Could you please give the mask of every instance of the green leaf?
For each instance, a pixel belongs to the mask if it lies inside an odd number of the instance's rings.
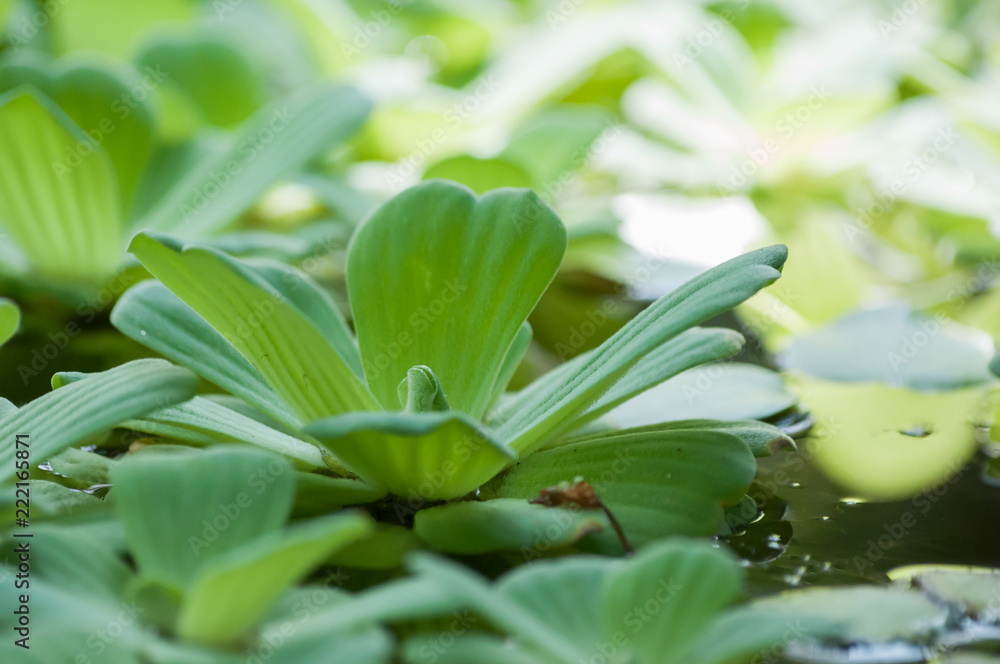
[[[424,500],[442,500],[460,497],[476,489],[513,461],[515,457],[506,447],[494,441],[479,423],[456,411],[414,414],[398,413],[352,413],[312,423],[304,429],[305,433],[316,438],[352,471],[371,484],[403,497]]]
[[[487,409],[507,353],[519,330],[557,270],[566,246],[566,231],[554,213],[531,191],[499,189],[478,199],[467,189],[452,183],[433,181],[414,186],[388,201],[360,226],[349,247],[347,274],[351,304],[366,375],[373,394],[386,410],[397,408],[396,387],[411,366],[425,365],[434,370],[452,407],[478,419]]]
[[[407,638],[401,646],[401,658],[409,664],[467,664],[472,661],[481,664],[551,664],[550,660],[506,639],[482,633],[473,632],[460,635],[453,640],[449,639],[447,648],[438,634],[420,634]]]
[[[680,373],[693,367],[727,358],[739,352],[744,342],[743,336],[733,330],[713,328],[693,328],[682,333],[641,359],[605,394],[592,405],[579,419],[580,424],[593,420],[612,410],[631,399],[644,400],[646,395],[658,392],[655,387]],[[678,419],[663,415],[662,404],[656,399],[655,407],[648,409],[655,414],[655,422]],[[627,421],[628,426],[637,426]]]
[[[978,448],[975,430],[969,423],[982,420],[980,413],[987,393],[981,386],[930,393],[890,387],[879,383],[855,383],[833,382],[798,377],[790,381],[821,425],[814,434],[811,459],[823,473],[844,489],[846,494],[873,500],[902,500],[930,489],[951,477],[972,459]]]
[[[112,272],[121,257],[122,233],[122,215],[113,165],[105,149],[91,141],[61,110],[40,95],[21,88],[0,96],[0,219],[5,229],[30,258],[35,268],[48,276],[94,283]],[[75,154],[81,144],[92,146],[92,150],[75,165],[65,162],[66,154]]]
[[[789,643],[813,633],[828,632],[836,621],[816,616],[805,616],[794,610],[781,611],[771,610],[765,611],[758,607],[751,605],[727,610],[717,617],[693,640],[687,639],[688,647],[674,659],[677,663],[695,660],[702,664],[730,664],[734,662],[753,661],[752,656],[765,657],[784,652]]]
[[[785,384],[780,374],[755,365],[732,362],[693,368],[624,403],[608,414],[608,420],[620,426],[636,427],[665,421],[688,419],[748,420],[769,418],[793,407],[797,401],[795,395]]]
[[[21,314],[17,304],[10,300],[5,298],[0,298],[0,347],[16,334],[20,327],[21,318]]]
[[[525,458],[481,490],[481,497],[536,498],[540,490],[579,477],[590,483],[621,524],[632,545],[640,546],[667,535],[712,535],[722,521],[723,507],[739,500],[753,482],[757,465],[745,442],[725,431],[639,429],[597,434],[570,444],[540,451]]]
[[[578,645],[571,636],[560,632],[527,611],[523,599],[511,597],[504,593],[496,592],[479,576],[454,563],[424,554],[414,554],[410,560],[409,567],[426,581],[437,587],[444,589],[458,607],[472,608],[496,627],[518,637],[532,647],[563,664],[573,664],[585,660],[585,648]],[[573,560],[573,564],[580,565],[580,560]],[[517,570],[532,570],[534,566]]]
[[[605,587],[610,575],[617,566],[618,560],[585,556],[573,556],[521,566],[501,577],[495,585],[496,593],[512,601],[533,620],[556,632],[576,645],[587,654],[581,661],[589,661],[591,657],[600,656],[599,648],[609,633],[607,620],[601,609],[605,607]]]
[[[370,103],[352,88],[323,85],[298,91],[285,100],[260,111],[244,124],[226,152],[202,162],[151,207],[135,227],[175,231],[186,237],[202,235],[219,229],[230,223],[251,206],[268,186],[300,169],[312,159],[354,133],[362,124],[370,109]]]
[[[734,601],[742,592],[742,575],[736,559],[706,542],[671,540],[657,543],[640,552],[607,577],[603,605],[611,637],[620,632],[626,634],[630,645],[644,662],[680,662],[679,656],[712,621],[722,608]]]
[[[107,484],[110,471],[116,462],[106,456],[73,448],[67,448],[47,461],[53,473],[82,482],[84,488],[99,484]]]
[[[236,126],[254,113],[265,100],[258,73],[242,51],[212,34],[186,34],[161,36],[146,45],[136,58],[137,65],[157,72],[166,79],[167,85],[174,86],[188,94],[209,123],[227,128]]]
[[[585,165],[591,144],[611,125],[613,119],[606,109],[596,106],[566,105],[550,108],[530,120],[518,131],[502,154],[502,158],[520,166],[531,174],[537,188],[548,188],[559,184],[558,180],[567,171],[579,169]]]
[[[143,577],[177,590],[187,588],[208,561],[281,528],[290,510],[294,491],[294,476],[288,463],[273,455],[250,448],[234,447],[214,447],[207,450],[166,453],[151,450],[124,459],[111,475],[116,509]],[[163,496],[184,496],[184,500],[165,500]]]
[[[0,438],[14,442],[16,434],[28,434],[32,461],[39,464],[63,449],[96,433],[107,430],[121,422],[191,398],[197,389],[198,379],[190,372],[161,360],[137,360],[99,374],[94,374],[40,397],[0,420]],[[0,483],[14,477],[15,446],[12,442],[0,448]]]
[[[532,329],[529,323],[525,322],[520,328],[505,357],[493,389],[493,395],[489,402],[491,407],[498,401],[505,391],[527,353],[532,340]]]
[[[40,579],[61,589],[87,596],[97,597],[113,603],[118,602],[120,596],[132,574],[128,567],[107,544],[95,538],[66,527],[33,524],[31,544],[31,584]],[[3,548],[6,560],[17,561],[17,555],[13,550],[17,544],[24,541],[13,536]]]
[[[751,605],[758,612],[777,611],[785,614],[792,613],[804,618],[826,619],[828,626],[800,640],[807,642],[816,638],[846,646],[859,643],[873,644],[903,641],[926,643],[929,638],[941,632],[948,623],[948,610],[946,606],[939,605],[917,592],[879,587],[853,586],[854,587],[816,588],[785,592],[755,601]]]
[[[930,318],[914,312],[905,305],[893,305],[873,310],[859,311],[844,317],[810,335],[792,341],[784,355],[788,366],[814,377],[827,380],[857,382],[878,381],[888,385],[924,390],[952,389],[992,381],[986,367],[992,351],[987,334],[971,328],[965,328],[942,318]]]
[[[529,558],[543,555],[551,550],[569,546],[585,535],[603,530],[608,522],[600,511],[545,507],[522,500],[495,499],[483,502],[473,501],[457,502],[418,511],[415,516],[414,532],[432,548],[452,554],[473,555],[497,551],[509,551],[520,552]]]
[[[155,411],[144,417],[123,422],[120,426],[138,431],[201,445],[225,442],[243,442],[287,457],[306,469],[328,468],[319,447],[285,434],[237,412],[202,397],[196,397],[185,403]]]
[[[642,358],[683,331],[730,309],[777,279],[787,253],[783,246],[775,245],[740,256],[701,274],[651,305],[583,360],[549,392],[500,426],[498,436],[521,454],[536,449],[548,437],[569,426]]]
[[[303,423],[269,386],[255,367],[205,320],[161,283],[149,280],[140,283],[131,288],[119,299],[111,313],[111,322],[122,333],[178,364],[189,368],[199,375],[270,415],[280,422],[296,429]]]
[[[997,601],[1000,596],[1000,569],[951,565],[919,565],[891,570],[887,575],[899,584],[904,584],[921,591],[935,602],[951,604],[964,614],[975,620],[986,623],[1000,623],[1000,606]]]
[[[482,159],[467,155],[461,155],[442,160],[429,167],[423,175],[423,180],[441,179],[459,183],[467,187],[480,196],[491,190],[503,187],[530,188],[533,180],[523,169],[509,161],[496,158]]]
[[[754,420],[739,420],[729,421],[705,419],[696,420],[678,420],[631,428],[626,431],[636,432],[720,431],[735,436],[743,441],[751,451],[755,457],[765,457],[782,448],[795,448],[795,442],[775,426]],[[604,438],[608,432],[587,433],[559,440],[551,447],[559,447]]]
[[[282,294],[240,262],[212,249],[194,246],[184,247],[169,239],[143,232],[134,237],[130,249],[143,263],[146,268],[208,322],[256,368],[267,383],[303,421],[312,421],[344,412],[377,409],[377,405],[345,361],[330,345],[309,319],[305,318]]]
[[[32,85],[58,105],[78,128],[89,135],[86,141],[77,145],[72,156],[63,154],[60,163],[70,166],[78,156],[84,156],[96,143],[101,146],[113,163],[120,196],[122,213],[127,215],[140,176],[144,170],[151,151],[154,130],[153,113],[149,99],[149,92],[161,82],[157,72],[137,72],[127,67],[106,65],[81,60],[73,56],[54,62],[28,51],[0,66],[0,90],[6,91],[20,84]]]
[[[363,536],[371,527],[362,516],[338,515],[300,524],[287,531],[271,533],[269,537],[256,539],[213,559],[200,570],[185,596],[178,622],[178,634],[185,640],[208,645],[222,645],[234,642],[256,622],[279,596],[338,548]]]
[[[327,292],[303,272],[277,261],[258,259],[247,261],[246,265],[249,269],[262,278],[275,290],[285,297],[289,303],[321,333],[329,344],[344,361],[359,380],[364,381],[361,358],[355,338],[342,314],[333,300]]]

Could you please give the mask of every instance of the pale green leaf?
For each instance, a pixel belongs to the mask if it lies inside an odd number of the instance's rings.
[[[122,244],[122,217],[114,167],[104,148],[94,144],[60,109],[39,94],[20,87],[0,97],[0,223],[29,257],[37,270],[48,276],[94,282],[108,275],[120,260]],[[82,143],[92,148],[78,163],[68,164],[66,154],[74,154]]]
[[[19,329],[21,320],[21,315],[20,310],[14,302],[5,298],[0,298],[0,345],[2,345],[15,335]]]
[[[285,434],[237,412],[202,397],[196,397],[185,403],[155,411],[142,418],[125,421],[119,426],[150,434],[202,445],[224,442],[243,442],[288,457],[300,467],[311,470],[328,467],[318,446]]]
[[[631,646],[643,662],[667,662],[680,661],[677,656],[708,626],[719,611],[739,597],[742,591],[742,574],[735,558],[705,542],[669,540],[651,545],[623,564],[608,577],[602,603],[610,636],[620,633],[625,634]]]
[[[781,375],[759,366],[735,362],[712,364],[691,369],[624,403],[608,414],[608,420],[620,426],[634,427],[666,421],[694,419],[760,419],[769,418],[793,407],[797,401],[795,395],[786,385]]]
[[[123,525],[143,578],[156,581],[177,590],[188,587],[206,562],[280,528],[289,514],[293,499],[294,477],[290,465],[278,457],[252,448],[218,446],[207,449],[168,453],[151,450],[124,459],[112,474],[116,511]],[[183,496],[185,500],[165,500],[164,496]]]
[[[352,515],[338,515],[300,524],[284,532],[274,532],[266,537],[258,538],[213,559],[200,570],[185,594],[178,623],[178,633],[183,639],[198,643],[220,645],[234,642],[260,618],[273,601],[290,586],[298,581],[336,549],[363,536],[371,527],[365,518]]]
[[[723,519],[723,507],[739,500],[752,483],[756,472],[755,459],[745,443],[737,437],[723,431],[701,430],[647,430],[639,429],[596,434],[578,442],[540,451],[525,458],[481,490],[482,497],[536,498],[541,490],[580,477],[590,483],[621,524],[633,546],[640,546],[667,535],[712,535]]]
[[[149,209],[137,223],[137,227],[175,231],[187,238],[217,230],[230,223],[254,203],[268,186],[300,169],[312,159],[350,135],[362,125],[371,104],[351,87],[322,85],[298,91],[285,100],[263,109],[242,125],[227,151],[200,163]]]
[[[227,42],[209,34],[184,34],[162,36],[146,45],[135,59],[139,66],[156,72],[165,79],[167,85],[177,88],[187,94],[209,123],[222,127],[234,127],[252,115],[266,99],[259,80],[259,74],[243,52]]]
[[[23,84],[32,85],[57,104],[76,126],[91,137],[85,142],[78,144],[74,153],[62,155],[66,166],[74,165],[77,158],[84,156],[95,143],[100,145],[111,159],[121,198],[122,213],[127,216],[139,178],[143,172],[150,154],[154,130],[150,94],[163,79],[156,71],[137,72],[126,66],[102,64],[72,56],[55,62],[32,51],[23,51],[0,67],[0,92]]]

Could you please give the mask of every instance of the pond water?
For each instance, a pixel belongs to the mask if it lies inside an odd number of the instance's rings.
[[[852,496],[831,482],[808,458],[808,453],[803,449],[760,460],[756,498],[765,494],[765,487],[778,486],[773,495],[767,495],[760,517],[740,534],[726,539],[735,552],[746,560],[750,592],[759,595],[801,586],[887,582],[886,573],[893,568],[917,564],[955,564],[997,567],[1000,563],[1000,483],[989,471],[995,471],[996,459],[982,451],[955,475],[910,498],[886,502],[872,502]],[[808,440],[799,447],[808,447]]]

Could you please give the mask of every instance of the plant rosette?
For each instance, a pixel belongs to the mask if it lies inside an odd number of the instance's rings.
[[[357,504],[388,495],[401,523],[413,518],[417,535],[432,547],[454,551],[457,531],[475,522],[494,536],[464,548],[516,550],[537,544],[559,548],[605,525],[597,512],[527,504],[544,488],[579,479],[590,483],[637,547],[663,535],[711,535],[721,523],[724,508],[740,500],[756,475],[755,458],[791,441],[775,428],[758,422],[676,421],[622,430],[607,430],[594,422],[614,408],[688,368],[733,356],[744,343],[738,332],[696,326],[737,305],[778,278],[787,253],[782,245],[756,250],[708,270],[652,304],[599,347],[558,367],[518,393],[504,392],[532,339],[526,320],[558,269],[566,247],[566,229],[553,211],[528,189],[498,189],[478,198],[467,188],[445,181],[429,181],[393,197],[360,225],[348,248],[347,282],[355,333],[324,291],[299,271],[271,260],[237,260],[213,248],[185,244],[155,232],[135,236],[130,250],[156,279],[132,287],[113,309],[112,322],[122,332],[240,399],[227,401],[202,397],[123,424],[132,429],[199,444],[242,440],[293,458],[330,505]]]

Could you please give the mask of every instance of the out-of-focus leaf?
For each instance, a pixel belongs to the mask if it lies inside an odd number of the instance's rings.
[[[629,400],[608,414],[608,419],[621,426],[633,427],[667,421],[703,418],[725,420],[764,419],[794,407],[797,401],[795,395],[785,384],[780,374],[755,365],[734,362],[711,364],[693,368]]]
[[[350,87],[321,86],[301,90],[285,100],[258,112],[241,127],[227,151],[203,162],[176,183],[173,188],[157,201],[137,223],[137,227],[171,231],[185,237],[201,235],[220,229],[234,220],[257,200],[266,187],[302,168],[309,161],[352,134],[361,126],[370,108],[370,103]]]
[[[270,604],[334,550],[363,536],[371,525],[361,516],[337,515],[298,525],[285,532],[273,532],[267,537],[255,539],[214,558],[199,571],[184,599],[179,617],[178,632],[183,639],[198,643],[221,645],[234,642],[262,616]]]
[[[209,123],[224,128],[234,127],[252,115],[263,103],[265,95],[260,86],[259,74],[243,52],[216,35],[204,34],[163,36],[146,45],[136,59],[138,65],[159,72],[166,80],[168,85],[175,86],[189,95]]]
[[[795,340],[783,355],[788,366],[820,379],[852,382],[877,381],[890,385],[918,389],[948,389],[983,383],[990,380],[987,365],[993,351],[987,336],[970,328],[963,328],[940,318],[929,318],[913,312],[906,305],[895,305],[872,310],[853,313],[812,334]]]
[[[96,145],[60,110],[37,93],[21,87],[0,97],[0,219],[5,229],[30,258],[35,269],[49,276],[95,282],[110,273],[121,257],[122,231],[122,213],[113,163],[102,146]],[[68,163],[66,154],[75,154],[82,144],[93,148],[76,163]]]
[[[14,301],[4,298],[0,298],[0,347],[18,332],[20,325],[21,317],[20,310]]]
[[[258,538],[273,533],[282,526],[291,508],[294,490],[294,478],[290,465],[276,456],[250,448],[217,446],[204,451],[196,450],[168,454],[154,450],[124,459],[112,474],[116,510],[123,525],[143,578],[156,581],[178,591],[191,586],[203,565]],[[164,500],[165,496],[185,495],[185,500]]]

